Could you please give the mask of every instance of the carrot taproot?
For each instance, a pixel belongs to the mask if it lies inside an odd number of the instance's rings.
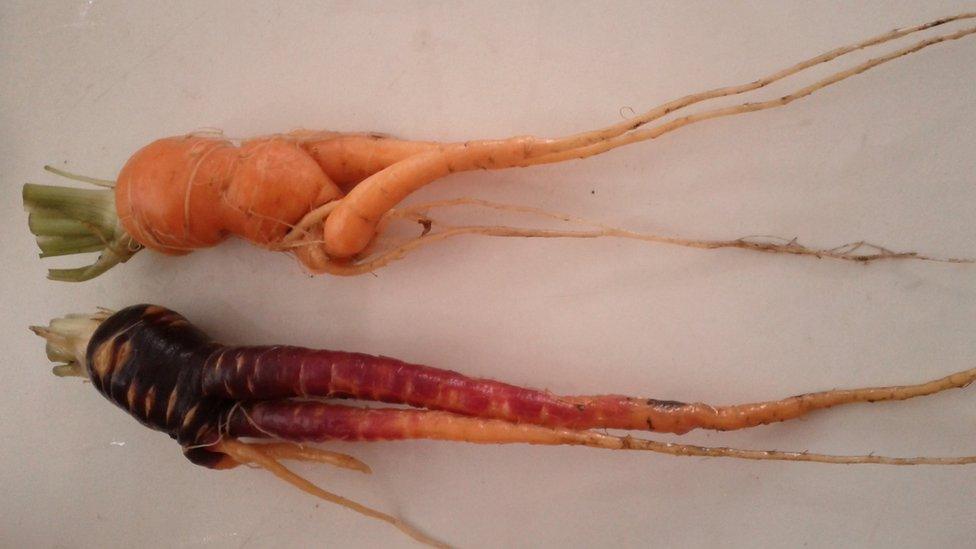
[[[269,401],[245,404],[231,415],[226,431],[231,437],[277,438],[302,442],[323,442],[335,440],[351,442],[423,439],[488,444],[570,445],[615,450],[640,450],[676,456],[721,457],[762,461],[789,461],[834,464],[918,465],[963,465],[976,464],[976,456],[946,457],[893,457],[872,455],[828,455],[815,453],[711,447],[662,442],[628,436],[616,436],[592,430],[579,430],[464,416],[441,411],[371,408],[367,409],[319,402]]]
[[[794,419],[811,412],[846,404],[908,399],[966,386],[976,380],[976,368],[920,384],[813,392],[772,401],[731,405],[715,405],[619,395],[566,396],[486,379],[472,378],[457,372],[413,364],[384,356],[286,346],[265,346],[249,347],[225,346],[211,352],[201,364],[201,387],[205,396],[244,401],[270,400],[293,398],[350,398],[407,405],[465,415],[558,428],[583,429],[608,428],[684,434],[694,429],[729,431]]]
[[[593,430],[607,428],[682,433],[694,428],[735,429],[795,418],[813,411],[849,403],[900,400],[967,386],[976,378],[976,368],[918,385],[823,391],[770,402],[732,406],[716,406],[612,395],[567,397],[376,356],[292,347],[229,347],[214,341],[179,314],[157,305],[136,305],[114,313],[102,311],[93,315],[70,315],[33,330],[45,339],[56,374],[88,377],[99,392],[148,427],[170,434],[193,463],[220,470],[254,463],[303,491],[393,525],[420,542],[441,545],[400,519],[323,490],[283,466],[279,460],[313,461],[368,473],[367,465],[345,454],[300,446],[304,442],[427,439],[493,444],[575,445],[606,449],[647,451],[679,456],[701,456],[839,464],[950,465],[976,464],[976,456],[932,457],[842,456],[812,453],[697,446],[617,436]],[[411,405],[421,409],[357,408],[324,401],[345,397]],[[241,438],[270,439],[271,443],[243,442]]]
[[[173,255],[215,245],[232,235],[269,249],[293,253],[310,272],[354,275],[380,268],[422,245],[461,235],[520,237],[629,238],[709,249],[730,247],[769,252],[862,261],[899,258],[938,259],[909,252],[896,252],[877,246],[865,252],[858,246],[819,249],[798,244],[795,240],[695,240],[636,233],[590,223],[590,230],[549,230],[477,225],[456,227],[440,224],[425,214],[405,215],[395,207],[407,196],[431,182],[457,172],[530,166],[593,156],[629,144],[652,139],[697,122],[783,106],[890,61],[934,45],[973,35],[975,26],[922,40],[839,71],[777,98],[706,110],[650,125],[703,101],[749,93],[850,53],[958,21],[976,18],[976,13],[965,13],[886,33],[830,51],[748,83],[692,94],[663,104],[632,119],[599,129],[559,138],[518,137],[451,143],[401,140],[382,135],[302,131],[235,142],[222,136],[195,134],[158,140],[141,149],[125,164],[112,188],[82,196],[59,187],[24,186],[24,202],[31,215],[31,229],[48,255],[103,251],[95,264],[79,269],[50,271],[51,279],[86,280],[131,257],[142,246]],[[422,235],[386,250],[375,250],[377,233],[395,219],[409,219],[423,224]],[[56,234],[68,222],[89,223],[82,239]],[[95,207],[97,222],[88,221],[77,210]],[[100,184],[114,184],[59,172],[63,175]],[[494,205],[499,208],[526,212],[524,207]],[[580,222],[567,216],[556,216],[571,224]]]

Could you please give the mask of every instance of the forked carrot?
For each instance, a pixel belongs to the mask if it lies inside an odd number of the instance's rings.
[[[451,143],[400,140],[381,135],[302,131],[235,142],[220,135],[194,134],[157,140],[135,153],[112,182],[61,174],[115,188],[103,190],[83,190],[27,184],[24,188],[24,202],[31,214],[30,225],[44,256],[102,251],[100,258],[87,268],[50,270],[51,279],[83,280],[96,276],[145,247],[167,254],[180,254],[215,245],[233,235],[268,249],[293,253],[310,271],[350,275],[374,270],[425,244],[464,234],[517,237],[622,237],[709,249],[727,247],[860,261],[900,258],[937,259],[862,243],[829,249],[810,248],[791,240],[742,238],[727,240],[695,240],[636,233],[557,215],[566,222],[590,226],[580,230],[546,230],[493,226],[444,226],[427,215],[429,209],[459,205],[449,200],[397,211],[400,201],[431,182],[457,172],[522,167],[591,157],[628,144],[649,140],[701,121],[784,106],[841,81],[908,54],[976,33],[976,27],[967,27],[899,48],[837,72],[772,100],[754,101],[662,119],[696,104],[712,99],[746,94],[852,52],[886,43],[921,31],[976,17],[976,13],[966,13],[907,28],[895,30],[822,54],[749,83],[692,94],[660,105],[633,119],[600,129],[559,138],[518,137]],[[388,222],[405,217],[425,226],[421,236],[386,250],[375,249],[375,238]],[[492,204],[496,208],[529,211],[515,206]]]
[[[679,456],[699,456],[841,464],[940,465],[976,464],[976,456],[936,457],[837,456],[804,452],[753,450],[668,443],[601,432],[604,428],[681,433],[697,428],[731,430],[797,418],[814,411],[851,403],[902,400],[967,386],[976,379],[976,369],[965,370],[940,379],[914,385],[824,391],[759,403],[724,406],[612,395],[564,396],[372,355],[281,346],[239,347],[218,344],[180,315],[157,305],[136,305],[114,313],[103,311],[94,315],[71,315],[32,329],[46,340],[49,359],[57,363],[55,374],[88,377],[96,389],[143,424],[173,436],[191,462],[220,470],[243,464],[256,464],[307,493],[391,524],[422,543],[443,545],[399,519],[324,490],[284,467],[279,460],[314,461],[368,473],[369,467],[349,455],[300,445],[307,442],[428,439],[490,444],[574,445],[617,450],[640,450]],[[346,397],[412,406],[416,409],[350,407],[325,400]],[[243,442],[244,438],[273,440],[269,443]]]

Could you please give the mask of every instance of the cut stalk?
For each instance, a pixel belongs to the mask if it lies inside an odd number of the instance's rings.
[[[36,240],[38,245],[42,252],[39,256],[43,258],[90,252],[99,251],[105,247],[104,241],[98,236],[91,235],[87,236],[38,236]]]
[[[48,326],[31,326],[30,330],[46,340],[46,354],[50,361],[60,363],[53,367],[53,373],[60,377],[72,376],[87,377],[85,362],[87,347],[92,335],[101,323],[111,314],[107,311],[102,310],[92,314],[71,314],[51,320]]]
[[[79,236],[91,234],[90,224],[65,218],[56,213],[48,213],[42,210],[37,210],[30,213],[28,221],[29,228],[32,234],[39,236]]]
[[[125,262],[141,248],[124,230],[119,223],[115,208],[114,190],[108,189],[82,189],[59,186],[28,184],[23,186],[23,199],[25,208],[29,213],[28,226],[35,237],[43,258],[97,252],[101,254],[92,264],[77,268],[48,270],[48,279],[64,281],[84,281],[95,277],[119,263]]]

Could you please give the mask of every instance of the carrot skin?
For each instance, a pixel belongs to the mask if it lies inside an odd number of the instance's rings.
[[[793,419],[813,411],[851,403],[906,399],[966,385],[976,378],[975,369],[918,385],[828,391],[802,394],[778,400],[723,406],[617,395],[565,396],[486,379],[470,378],[459,373],[366,354],[279,346],[275,347],[224,347],[214,351],[202,365],[201,381],[203,394],[210,397],[241,401],[298,398],[346,397],[407,405],[469,416],[556,428],[580,430],[599,428],[642,430],[680,434],[699,428],[715,430],[734,430]]]
[[[224,347],[211,354],[203,366],[201,381],[204,394],[214,397],[238,400],[263,400],[296,397],[348,397],[415,406],[473,416],[572,429],[606,428],[635,429],[682,433],[701,425],[686,412],[694,406],[682,403],[613,395],[578,397],[564,397],[545,391],[521,387],[492,380],[472,378],[456,372],[408,363],[392,358],[356,353],[277,346],[273,347]]]
[[[293,136],[299,140],[300,145],[333,181],[345,192],[349,192],[357,183],[399,161],[419,153],[436,149],[442,145],[434,142],[401,140],[378,134],[327,134],[319,138],[314,134],[307,136],[297,133]]]
[[[812,462],[839,464],[932,465],[963,465],[976,463],[976,456],[896,458],[872,455],[847,456],[771,450],[749,450],[668,443],[625,436],[620,437],[588,430],[576,430],[515,423],[495,419],[475,418],[444,412],[415,410],[354,408],[314,402],[266,401],[232,410],[225,423],[228,436],[243,437],[289,439],[295,442],[324,442],[330,440],[359,441],[382,441],[422,439],[488,444],[574,445],[605,449],[650,451],[675,456],[728,457],[741,459]]]
[[[272,438],[301,443],[337,440],[352,442],[386,441],[420,439],[444,440],[491,444],[518,443],[543,444],[580,444],[582,439],[600,435],[563,428],[553,428],[530,424],[518,424],[496,419],[476,418],[441,411],[362,408],[306,401],[281,400],[251,403],[231,411],[226,422],[227,434],[233,437]]]
[[[161,252],[174,255],[185,254],[195,249],[216,245],[232,234],[259,245],[269,245],[279,242],[296,222],[315,207],[339,197],[342,193],[311,156],[293,140],[282,137],[261,138],[247,141],[238,146],[224,139],[194,136],[184,136],[160,139],[142,148],[130,158],[119,174],[115,191],[117,215],[126,232],[143,245]]]
[[[436,148],[407,157],[373,174],[354,187],[324,223],[325,250],[330,256],[341,258],[351,257],[363,251],[372,239],[382,216],[413,192],[430,183],[452,173],[481,169],[502,169],[516,166],[530,155],[535,147],[546,145],[550,141],[527,136],[520,136],[502,140],[483,140],[441,145]]]
[[[219,440],[219,421],[234,404],[228,400],[205,397],[200,390],[201,364],[217,345],[180,315],[164,308],[150,305],[138,305],[124,309],[106,319],[91,336],[86,353],[86,369],[94,387],[107,398],[146,426],[166,433],[183,446],[186,457],[197,464],[212,467],[220,463],[221,455],[201,447]]]

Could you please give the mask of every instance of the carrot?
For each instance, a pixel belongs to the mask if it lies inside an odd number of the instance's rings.
[[[237,147],[224,140],[189,136],[156,141],[135,154],[120,172],[116,189],[116,209],[122,226],[140,243],[166,253],[185,253],[195,248],[216,245],[229,234],[235,234],[257,244],[269,244],[283,238],[289,225],[295,223],[311,209],[337,198],[342,192],[295,142],[278,138],[253,140]],[[287,181],[287,193],[277,186],[280,181]]]
[[[462,205],[487,205],[476,201],[445,201],[397,210],[399,202],[429,183],[456,172],[531,166],[593,156],[625,145],[656,138],[683,127],[706,120],[783,106],[885,63],[933,45],[975,34],[976,26],[922,40],[837,72],[772,100],[754,101],[692,113],[650,125],[702,101],[746,94],[858,50],[883,44],[924,30],[976,17],[976,13],[966,13],[886,33],[821,54],[749,83],[692,94],[660,105],[633,119],[600,129],[559,138],[517,137],[456,143],[400,140],[381,135],[302,131],[235,142],[220,136],[196,134],[160,139],[132,155],[115,181],[96,180],[52,170],[65,176],[114,187],[100,192],[25,184],[23,201],[31,214],[30,225],[44,256],[102,251],[96,263],[79,269],[50,270],[49,277],[60,280],[87,280],[126,260],[144,246],[166,254],[180,254],[217,244],[233,235],[268,249],[292,253],[309,271],[346,275],[360,274],[380,268],[420,246],[463,234],[518,237],[628,238],[708,249],[731,247],[760,251],[859,261],[902,258],[939,260],[909,252],[898,252],[861,242],[829,249],[810,248],[790,239],[694,240],[630,232],[540,210],[495,204],[488,207],[556,217],[568,223],[589,226],[588,230],[543,230],[511,227],[443,225],[427,215],[430,209]],[[424,228],[421,236],[384,250],[377,249],[376,236],[397,219],[419,222]]]
[[[976,380],[976,368],[919,385],[824,391],[794,396],[782,400],[725,406],[613,395],[565,396],[485,379],[471,378],[456,372],[407,363],[393,358],[354,353],[281,346],[242,347],[228,346],[214,351],[201,363],[201,385],[206,396],[245,401],[297,398],[325,398],[344,397],[407,405],[478,417],[572,429],[614,428],[684,434],[696,428],[727,431],[794,419],[813,411],[850,403],[903,400],[965,386]],[[260,425],[259,414],[251,417]]]
[[[367,473],[370,467],[348,455],[299,445],[304,442],[427,439],[493,444],[577,445],[603,449],[640,450],[680,456],[702,456],[841,464],[960,465],[976,463],[976,456],[903,458],[869,455],[842,456],[810,453],[697,446],[610,435],[593,429],[611,428],[683,433],[695,428],[729,430],[796,418],[813,411],[849,403],[901,400],[966,386],[976,380],[976,369],[965,370],[935,381],[914,385],[826,391],[762,403],[722,406],[612,395],[567,397],[383,357],[285,346],[235,347],[218,344],[180,315],[157,305],[136,305],[114,313],[105,310],[93,315],[71,315],[31,329],[46,340],[49,359],[57,363],[55,374],[88,377],[96,389],[143,424],[174,437],[192,463],[223,470],[242,464],[256,464],[303,491],[391,524],[422,543],[444,545],[397,518],[323,490],[284,467],[279,460],[315,461]],[[323,401],[346,397],[410,405],[419,409],[356,408]],[[271,443],[242,442],[246,439],[271,439]]]

